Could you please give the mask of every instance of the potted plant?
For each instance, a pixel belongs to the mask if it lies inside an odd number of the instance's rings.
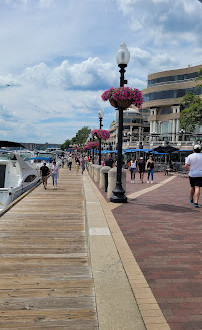
[[[101,96],[103,101],[109,101],[112,106],[116,108],[126,109],[127,108],[133,103],[136,107],[140,108],[144,100],[143,99],[142,93],[138,89],[134,89],[129,87],[120,87],[116,88],[112,87],[111,88],[104,92]]]

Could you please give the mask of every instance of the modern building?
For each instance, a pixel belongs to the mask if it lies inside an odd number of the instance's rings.
[[[188,92],[194,91],[196,86],[200,82],[196,81],[199,71],[202,65],[191,67],[181,69],[165,71],[148,75],[148,87],[142,91],[144,98],[143,109],[150,112],[148,119],[150,126],[150,146],[157,144],[159,145],[159,142],[172,144],[180,146],[185,145],[191,145],[202,137],[202,127],[196,127],[195,133],[186,132],[181,130],[179,122],[180,112],[180,104],[183,96]],[[202,97],[202,88],[200,88],[197,93]]]
[[[141,144],[148,143],[149,137],[149,124],[147,118],[149,114],[149,110],[144,111],[136,108],[130,108],[123,111],[123,149],[127,149],[139,147],[140,141]],[[109,131],[110,133],[110,139],[106,141],[110,150],[116,150],[118,139],[118,118],[119,114],[117,110],[116,115],[116,121],[113,121],[110,125]]]

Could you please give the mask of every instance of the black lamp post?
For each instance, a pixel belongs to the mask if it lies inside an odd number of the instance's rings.
[[[104,116],[104,112],[102,108],[100,108],[100,110],[98,112],[99,124],[100,122],[99,128],[102,129],[103,123],[102,125],[102,120]],[[99,139],[99,165],[101,165],[101,139]]]
[[[89,139],[90,137],[90,141],[93,140],[94,142],[94,134],[93,136],[90,132]],[[93,149],[92,156],[92,164],[94,164],[94,148],[91,149]]]
[[[125,192],[123,188],[122,187],[122,146],[123,124],[123,112],[124,108],[119,107],[118,109],[119,113],[119,117],[118,136],[118,149],[117,170],[117,176],[116,185],[113,191],[113,195],[111,196],[110,201],[116,203],[126,203],[127,201],[127,197],[125,196]],[[130,59],[130,53],[126,47],[125,43],[121,44],[121,48],[117,51],[116,56],[117,63],[120,69],[119,71],[120,73],[120,87],[124,87],[124,84],[127,84],[127,79],[126,81],[124,77],[125,69],[127,66]]]

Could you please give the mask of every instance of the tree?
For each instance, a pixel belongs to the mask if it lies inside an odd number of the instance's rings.
[[[83,145],[86,141],[91,131],[91,129],[87,126],[82,127],[78,132],[77,132],[75,137],[72,138],[72,142],[74,142],[71,144],[79,144]]]
[[[91,129],[87,126],[83,126],[76,134],[76,136],[72,137],[72,139],[71,140],[67,139],[61,146],[62,151],[63,150],[68,149],[70,145],[72,145],[76,144],[81,145],[85,144],[86,141],[91,131]]]
[[[180,115],[180,124],[181,128],[185,130],[187,132],[193,132],[195,129],[196,125],[202,126],[202,100],[198,94],[200,94],[200,89],[202,88],[202,84],[198,84],[195,89],[195,92],[189,92],[184,96],[180,105],[182,109]],[[201,81],[202,79],[202,68],[201,68],[196,79],[197,81]]]
[[[194,93],[189,92],[184,96],[181,104],[183,109],[180,114],[180,125],[183,130],[184,128],[186,132],[188,131],[193,132],[197,124],[198,126],[202,125],[202,100],[199,95],[195,95]]]
[[[198,81],[202,81],[202,67],[199,71],[198,76],[196,79]],[[196,86],[198,87],[196,88],[201,88],[202,86],[202,84],[200,84]]]
[[[71,143],[71,140],[68,139],[59,147],[63,150],[68,149]]]

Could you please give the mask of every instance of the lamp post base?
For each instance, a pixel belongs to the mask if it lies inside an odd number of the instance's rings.
[[[117,203],[127,203],[128,201],[127,197],[125,196],[125,192],[121,185],[120,184],[116,184],[116,186],[112,192],[113,193],[110,199],[110,202]]]

